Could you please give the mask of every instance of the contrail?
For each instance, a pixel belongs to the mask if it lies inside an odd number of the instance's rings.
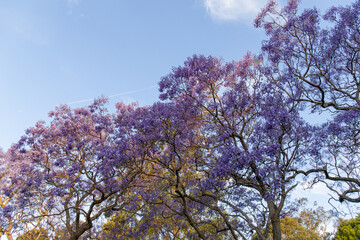
[[[120,96],[122,96],[135,93],[141,92],[149,89],[152,88],[156,87],[158,85],[152,85],[152,86],[145,88],[144,88],[137,90],[129,91],[120,93],[107,96],[105,97],[109,98],[112,98]],[[70,102],[66,104],[68,105],[72,105],[74,104],[87,102],[92,101],[95,99],[93,98],[88,98],[90,99],[86,99]]]

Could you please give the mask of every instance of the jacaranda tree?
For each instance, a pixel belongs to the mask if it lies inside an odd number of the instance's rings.
[[[56,236],[58,231],[66,229],[66,236],[70,239],[77,239],[87,231],[91,229],[99,218],[109,211],[119,211],[127,208],[131,209],[136,202],[135,185],[137,184],[139,172],[135,162],[131,162],[127,151],[131,151],[128,144],[115,144],[114,136],[114,116],[107,113],[104,107],[105,99],[99,99],[87,108],[73,109],[63,105],[49,114],[53,119],[49,126],[41,121],[34,127],[27,130],[26,134],[10,151],[10,161],[17,163],[22,169],[21,175],[15,176],[22,183],[17,188],[21,194],[17,195],[17,203],[23,207],[26,214],[34,220],[43,217],[52,219],[52,235]]]
[[[337,194],[340,201],[360,202],[359,160],[359,133],[360,81],[359,77],[360,73],[360,1],[354,1],[351,5],[344,7],[333,7],[322,16],[317,9],[306,9],[300,14],[298,8],[299,0],[291,0],[284,8],[279,9],[274,1],[270,1],[266,8],[261,12],[255,22],[255,26],[264,28],[269,38],[263,42],[262,50],[269,60],[266,73],[269,79],[294,101],[302,104],[306,108],[311,108],[315,112],[332,112],[333,118],[319,128],[317,145],[322,149],[321,154],[316,157],[313,166],[303,173],[307,175],[315,172],[319,173],[318,177],[333,191]]]
[[[15,207],[13,199],[14,193],[10,193],[7,189],[11,188],[12,184],[10,179],[11,175],[11,164],[7,160],[6,155],[0,150],[0,181],[1,185],[0,194],[0,215],[1,213],[0,222],[0,238],[4,234],[8,239],[12,240],[12,235],[16,226],[14,226],[16,223],[16,219],[20,218],[21,213],[13,211]]]
[[[161,99],[165,102],[155,104],[151,107],[132,109],[126,108],[127,115],[121,112],[121,127],[131,127],[136,146],[140,146],[141,156],[153,166],[153,179],[161,180],[166,187],[161,192],[152,188],[152,195],[156,198],[148,203],[156,205],[164,205],[169,213],[177,215],[187,222],[201,239],[218,238],[220,233],[234,239],[248,239],[255,230],[262,240],[268,235],[272,225],[274,239],[281,239],[280,224],[281,214],[285,209],[288,193],[298,185],[295,179],[297,174],[289,169],[300,168],[306,163],[312,129],[298,116],[297,107],[280,91],[261,77],[259,59],[249,54],[241,61],[224,64],[221,60],[213,57],[194,56],[186,61],[183,66],[173,69],[172,73],[162,79],[160,83]]]
[[[136,108],[120,104],[118,107],[119,115],[117,123],[119,129],[131,129],[133,134],[129,135],[122,135],[122,141],[130,141],[135,142],[137,156],[141,157],[145,162],[143,170],[147,186],[141,195],[142,199],[152,214],[153,215],[146,215],[147,221],[142,225],[142,229],[147,231],[140,234],[149,234],[148,230],[152,230],[157,229],[159,233],[164,226],[168,229],[172,229],[172,237],[177,237],[182,238],[187,237],[191,239],[195,238],[199,235],[204,238],[204,230],[208,236],[218,237],[221,229],[221,221],[217,224],[209,224],[208,218],[214,219],[215,214],[208,211],[204,211],[201,205],[190,200],[184,196],[184,192],[188,193],[200,190],[198,184],[203,175],[202,169],[204,164],[197,146],[193,144],[199,143],[199,136],[194,129],[198,131],[199,123],[192,111],[183,104],[163,103],[157,103],[150,107],[142,107]],[[157,224],[168,220],[175,221],[175,225],[170,224],[159,226]],[[149,219],[153,219],[153,225],[149,226]],[[189,231],[189,227],[194,229]],[[227,234],[223,230],[222,234]]]
[[[26,166],[22,165],[17,162],[9,161],[9,153],[4,153],[0,152],[0,186],[1,184],[0,192],[0,235],[6,235],[7,239],[12,240],[14,234],[20,233],[27,230],[32,229],[35,227],[40,227],[43,219],[39,218],[34,221],[33,219],[26,216],[23,206],[16,200],[24,194],[21,190],[22,186],[26,185],[21,176],[26,170]]]

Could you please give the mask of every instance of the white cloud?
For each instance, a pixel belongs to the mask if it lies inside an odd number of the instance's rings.
[[[73,8],[78,5],[79,5],[81,0],[67,0],[68,8],[69,8],[67,13],[70,15],[73,13]]]
[[[204,0],[204,4],[206,9],[213,19],[223,21],[242,21],[248,23],[252,23],[253,20],[259,12],[266,4],[269,0]]]
[[[76,5],[80,3],[80,0],[68,0],[68,4],[72,5]]]

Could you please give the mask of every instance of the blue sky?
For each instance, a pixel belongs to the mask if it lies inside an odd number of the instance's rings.
[[[172,67],[182,64],[186,58],[194,54],[214,55],[229,61],[239,59],[249,50],[255,53],[259,52],[261,40],[265,37],[262,30],[253,28],[252,20],[260,9],[268,1],[264,0],[135,0],[8,0],[0,1],[0,103],[2,115],[0,119],[0,146],[5,150],[13,143],[17,141],[27,128],[33,126],[37,120],[48,120],[47,113],[60,104],[67,104],[77,107],[89,104],[91,99],[101,96],[111,96],[110,104],[121,101],[127,102],[136,101],[141,105],[151,104],[158,99],[157,83],[161,77],[170,72]],[[315,4],[323,10],[334,4],[347,3],[352,1],[325,1],[303,0],[303,6],[311,7]],[[285,0],[280,1],[283,5]]]

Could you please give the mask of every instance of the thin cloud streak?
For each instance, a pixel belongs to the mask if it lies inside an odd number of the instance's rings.
[[[131,94],[137,93],[153,88],[154,88],[158,85],[152,85],[152,86],[145,88],[144,88],[137,90],[129,91],[120,93],[107,96],[106,97],[110,99],[111,98],[117,97],[120,96],[125,96]],[[71,105],[81,103],[92,101],[96,98],[87,98],[89,99],[85,99],[71,102],[67,103],[67,105]]]

